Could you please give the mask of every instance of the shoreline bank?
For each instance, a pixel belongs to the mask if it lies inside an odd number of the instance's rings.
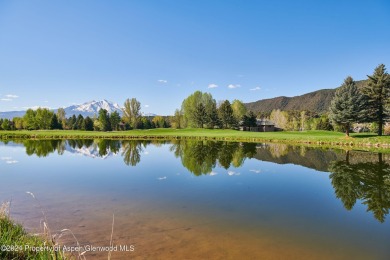
[[[74,139],[110,139],[133,140],[159,140],[163,141],[176,140],[198,140],[221,141],[252,142],[281,143],[295,145],[324,146],[326,147],[345,148],[382,149],[390,149],[390,136],[377,136],[373,134],[353,134],[348,138],[342,133],[323,131],[289,132],[245,132],[233,130],[188,129],[154,129],[150,130],[135,130],[112,132],[92,132],[69,130],[44,130],[22,131],[0,131],[0,140],[24,139],[35,140]]]

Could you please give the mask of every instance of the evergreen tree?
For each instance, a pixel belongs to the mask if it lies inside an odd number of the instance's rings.
[[[331,102],[330,111],[330,118],[334,124],[338,124],[344,126],[346,130],[346,135],[349,136],[349,130],[352,123],[361,121],[363,117],[363,111],[365,107],[366,102],[364,96],[358,91],[354,81],[353,81],[352,77],[347,77],[344,82],[343,86],[336,91],[335,96]],[[322,128],[326,127],[322,124],[326,123],[322,120],[320,122]]]
[[[116,131],[118,130],[118,127],[121,120],[121,118],[118,112],[116,111],[114,111],[114,112],[110,114],[110,121],[112,129]]]
[[[256,115],[251,111],[250,111],[242,117],[242,125],[244,126],[251,127],[255,127],[257,126],[257,122]]]
[[[67,129],[74,129],[75,124],[77,120],[76,116],[74,115],[68,119],[67,125]]]
[[[141,120],[143,128],[144,129],[148,129],[152,128],[151,122],[149,118],[147,117],[142,117]]]
[[[75,129],[79,130],[83,130],[84,121],[84,117],[80,114],[79,114],[76,121],[75,125]]]
[[[88,116],[84,119],[82,129],[86,131],[93,131],[94,125],[92,119]]]
[[[232,127],[235,125],[235,120],[233,115],[233,111],[230,102],[227,100],[225,100],[218,109],[218,112],[221,123],[223,128],[227,128]]]
[[[361,90],[368,98],[368,116],[371,122],[376,122],[378,125],[378,135],[381,136],[384,122],[390,115],[390,112],[387,106],[390,104],[390,77],[386,70],[385,66],[386,65],[382,64],[377,67],[372,75],[368,77],[368,85]]]
[[[58,121],[57,115],[55,114],[54,113],[51,119],[50,125],[50,129],[60,129],[62,128],[60,123]]]
[[[203,128],[204,124],[205,123],[207,118],[206,117],[206,111],[205,106],[201,103],[199,103],[196,107],[194,115],[194,121],[197,127],[202,128]]]
[[[210,102],[205,108],[206,108],[206,121],[207,127],[212,128],[213,128],[220,125],[219,120],[218,113],[215,100],[212,101],[214,102]]]
[[[137,129],[145,129],[145,127],[143,117],[142,117],[138,120]]]

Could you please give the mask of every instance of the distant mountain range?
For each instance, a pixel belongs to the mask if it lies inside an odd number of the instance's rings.
[[[78,116],[80,114],[86,117],[86,116],[93,117],[94,115],[98,115],[99,109],[106,109],[110,113],[116,111],[122,116],[123,113],[121,107],[116,103],[105,100],[95,101],[95,100],[78,105],[74,105],[64,108],[67,118],[74,115]],[[0,112],[0,118],[6,118],[11,119],[15,117],[23,117],[26,111],[8,111],[6,112]],[[148,113],[143,115],[152,117],[157,115],[152,113]],[[55,113],[58,109],[54,109]]]
[[[331,101],[333,98],[337,89],[324,89],[308,93],[303,95],[292,97],[281,96],[269,99],[265,99],[249,103],[244,103],[248,110],[251,110],[256,113],[262,112],[263,113],[268,113],[274,110],[278,109],[288,111],[294,111],[292,110],[302,111],[303,110],[321,113],[328,111]],[[363,80],[361,81],[357,81],[356,84],[359,89],[367,84],[367,80]]]

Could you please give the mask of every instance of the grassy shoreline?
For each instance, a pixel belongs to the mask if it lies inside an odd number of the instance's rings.
[[[0,259],[35,259],[50,260],[54,259],[58,260],[67,259],[74,259],[71,257],[66,256],[61,250],[56,250],[55,243],[43,236],[32,235],[27,232],[22,225],[15,222],[9,215],[9,203],[4,203],[0,208]]]
[[[375,148],[390,149],[390,136],[385,136],[379,137],[374,134],[352,134],[350,138],[346,138],[345,134],[336,132],[324,131],[282,132],[247,132],[232,130],[198,129],[151,129],[149,130],[135,130],[114,132],[105,132],[66,130],[42,130],[28,131],[24,130],[20,131],[0,131],[0,139],[4,140],[11,139],[83,139],[117,139],[130,140],[134,139],[151,140],[178,140],[183,139],[208,140],[231,141],[262,142],[273,142],[291,144],[305,144],[329,146],[348,146],[366,148]]]

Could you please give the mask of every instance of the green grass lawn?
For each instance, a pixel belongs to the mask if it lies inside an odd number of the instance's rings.
[[[45,139],[66,139],[89,138],[127,139],[205,139],[218,140],[239,141],[262,142],[304,143],[326,145],[344,145],[367,146],[379,146],[383,148],[390,148],[390,136],[385,136],[379,137],[374,134],[369,134],[365,133],[359,134],[351,134],[351,138],[346,138],[344,133],[328,131],[304,131],[300,132],[296,131],[268,132],[253,132],[232,130],[210,129],[152,129],[148,130],[138,130],[105,132],[66,130],[46,130],[28,131],[24,130],[20,131],[0,131],[0,139],[22,138]]]

